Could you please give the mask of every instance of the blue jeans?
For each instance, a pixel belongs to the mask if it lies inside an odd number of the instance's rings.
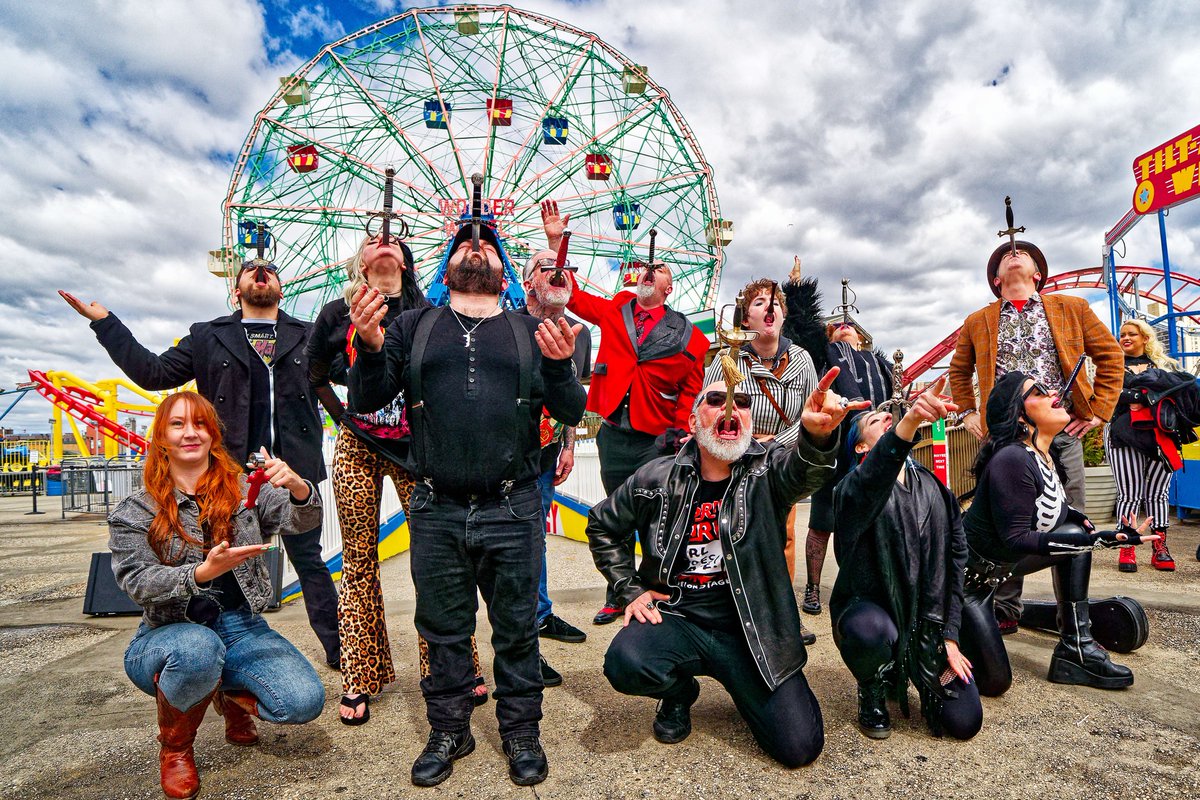
[[[289,641],[271,629],[262,617],[246,609],[223,612],[212,629],[192,622],[177,623],[151,628],[144,623],[140,625],[124,656],[125,671],[133,683],[147,694],[156,695],[154,676],[159,675],[158,684],[169,703],[177,709],[185,711],[193,707],[216,688],[249,691],[257,698],[261,718],[269,722],[298,724],[310,721],[320,715],[325,699],[324,688],[313,666]]]
[[[538,589],[537,618],[539,625],[552,613],[552,603],[548,595],[547,576],[547,562],[545,540],[545,524],[543,524],[542,569]],[[543,512],[543,519],[550,514],[555,492],[554,486],[556,467],[552,467],[538,477],[538,485],[540,493]]]
[[[496,709],[502,740],[539,735],[543,686],[540,668],[536,613],[536,592],[544,547],[544,517],[537,488],[532,482],[506,497],[456,498],[432,491],[425,483],[417,483],[410,504],[411,570],[416,590],[415,625],[428,644],[430,671],[420,684],[426,703],[428,722],[434,730],[457,731],[468,727],[473,706],[474,668],[471,647],[478,607],[477,592],[483,596],[492,628]]]

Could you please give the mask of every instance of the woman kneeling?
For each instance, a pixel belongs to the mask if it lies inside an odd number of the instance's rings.
[[[125,672],[137,687],[157,698],[162,789],[169,798],[193,798],[201,788],[192,752],[196,732],[210,702],[225,719],[227,741],[250,746],[259,740],[252,716],[276,723],[304,723],[317,717],[324,702],[324,689],[313,667],[290,642],[271,630],[260,614],[271,600],[270,580],[261,556],[276,545],[263,544],[264,537],[310,530],[319,523],[321,512],[317,492],[282,461],[266,457],[264,483],[252,504],[242,469],[222,447],[220,427],[212,404],[193,392],[180,392],[165,399],[156,412],[144,470],[144,489],[121,502],[109,517],[110,545],[117,584],[144,609],[143,620],[124,656]]]

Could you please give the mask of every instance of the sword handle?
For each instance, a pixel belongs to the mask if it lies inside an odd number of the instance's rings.
[[[472,234],[472,252],[479,252],[479,242],[482,211],[482,189],[483,177],[480,173],[476,173],[471,176],[471,180],[473,185],[472,196],[471,214]]]
[[[571,233],[569,230],[564,230],[556,256],[555,266],[556,270],[561,270],[565,265]]]
[[[654,269],[657,230],[651,229],[649,232],[649,253],[648,262],[650,269]]]
[[[383,198],[383,214],[381,230],[381,245],[388,245],[390,234],[390,220],[392,215],[393,205],[393,186],[395,170],[389,167],[385,171],[385,178]]]

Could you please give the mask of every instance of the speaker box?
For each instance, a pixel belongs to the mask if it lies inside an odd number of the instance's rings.
[[[143,610],[116,584],[111,565],[111,552],[97,552],[92,555],[83,609],[84,614],[97,616],[120,615],[141,615]]]
[[[281,546],[279,549],[265,553],[263,557],[267,565],[271,588],[271,597],[265,610],[270,611],[278,610],[281,606],[281,595],[284,551]]]

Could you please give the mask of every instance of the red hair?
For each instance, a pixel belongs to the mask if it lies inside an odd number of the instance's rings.
[[[213,545],[233,541],[232,521],[242,497],[242,468],[223,447],[223,437],[220,423],[212,403],[195,392],[184,391],[171,394],[159,405],[152,423],[152,433],[144,469],[144,488],[157,505],[158,511],[150,526],[148,538],[151,547],[163,563],[177,563],[180,558],[172,558],[170,544],[175,535],[194,546],[203,547],[204,543],[195,539],[185,531],[179,518],[178,504],[174,496],[176,485],[170,471],[170,463],[166,447],[154,440],[153,432],[165,431],[172,411],[181,401],[188,404],[187,414],[195,424],[202,425],[211,436],[208,468],[195,487],[201,525],[209,531]]]

